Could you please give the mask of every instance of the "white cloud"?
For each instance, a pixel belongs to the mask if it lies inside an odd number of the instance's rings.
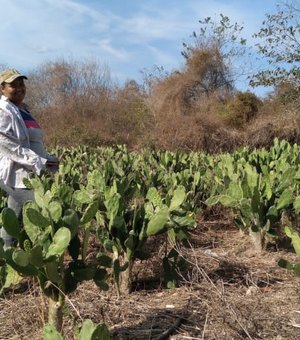
[[[126,32],[130,38],[134,42],[142,42],[146,43],[152,40],[159,39],[176,41],[180,35],[186,30],[186,23],[180,22],[177,11],[175,13],[173,12],[167,14],[165,13],[161,13],[154,16],[153,17],[153,13],[136,13],[135,15],[120,21],[119,24],[120,31]]]
[[[102,39],[97,42],[95,42],[95,45],[99,47],[101,51],[107,52],[109,55],[118,59],[125,61],[129,60],[130,56],[130,53],[124,50],[124,48],[114,48],[110,39]]]
[[[55,9],[59,15],[63,14],[66,22],[71,18],[74,20],[73,25],[76,21],[76,20],[80,21],[88,19],[91,25],[96,22],[98,29],[104,30],[109,28],[109,18],[105,15],[89,6],[81,4],[77,2],[69,0],[43,0],[49,7]]]
[[[11,63],[18,62],[19,58],[18,55],[22,54],[24,62],[28,62],[26,55],[30,54],[32,60],[36,62],[39,58],[37,54],[42,54],[46,57],[53,58],[55,54],[64,55],[71,53],[79,57],[91,54],[93,49],[97,55],[97,50],[95,50],[94,37],[101,38],[101,34],[109,32],[110,22],[109,17],[87,6],[68,0],[28,0],[25,2],[19,0],[2,3],[4,0],[0,0],[0,7],[5,10],[6,15],[1,18],[2,33],[0,39],[2,50],[10,51],[9,59]],[[98,50],[102,49],[114,56],[120,58],[124,58],[124,53],[118,52],[118,48],[109,47],[109,40],[104,44],[98,44]],[[2,53],[2,58],[8,57],[7,54]]]
[[[232,22],[245,23],[244,36],[252,43],[251,37],[264,18],[265,12],[269,12],[266,8],[274,7],[277,0],[270,0],[266,1],[254,0],[250,2],[242,0],[144,0],[119,0],[107,1],[85,0],[0,0],[1,15],[0,58],[0,64],[8,64],[22,70],[37,67],[42,62],[70,56],[79,60],[90,57],[97,57],[100,61],[108,64],[113,74],[121,75],[122,79],[131,78],[140,70],[155,65],[162,66],[167,70],[171,70],[183,60],[180,54],[183,41],[188,41],[193,31],[197,31],[200,27],[199,20],[209,16],[218,20],[220,12],[228,16]]]

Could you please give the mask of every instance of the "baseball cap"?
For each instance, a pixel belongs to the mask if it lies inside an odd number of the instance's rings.
[[[10,83],[14,81],[17,78],[21,77],[27,79],[27,77],[19,72],[15,69],[6,69],[0,73],[0,84],[4,83]]]

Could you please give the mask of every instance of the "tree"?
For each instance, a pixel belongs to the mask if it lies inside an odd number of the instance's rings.
[[[74,104],[74,110],[80,113],[89,106],[93,104],[100,96],[102,100],[107,97],[112,85],[108,68],[93,60],[81,61],[67,61],[63,59],[57,61],[47,62],[41,65],[29,75],[27,102],[32,109],[38,111],[50,108],[61,110],[69,104]]]
[[[246,40],[240,36],[244,27],[236,23],[232,24],[227,16],[220,14],[220,18],[219,22],[215,22],[209,17],[199,21],[201,26],[198,33],[193,32],[192,37],[193,41],[191,44],[183,43],[184,51],[183,49],[182,54],[186,60],[186,66],[187,70],[194,74],[200,70],[199,81],[195,85],[196,90],[209,94],[218,91],[233,89],[235,80],[244,72],[240,67],[236,68],[233,65],[239,65],[237,59],[245,55],[247,50],[246,45]],[[206,71],[203,70],[203,64],[206,64]],[[199,68],[199,62],[201,59],[201,68]],[[209,54],[209,58],[204,57]]]
[[[242,38],[240,35],[244,27],[236,23],[232,24],[227,16],[220,14],[220,21],[216,22],[211,19],[211,17],[207,17],[203,20],[199,20],[201,27],[199,33],[193,32],[192,36],[193,40],[193,44],[183,43],[184,49],[181,54],[187,59],[189,58],[191,52],[196,49],[203,49],[210,48],[213,46],[218,47],[222,52],[222,56],[226,59],[230,57],[242,55],[246,52],[245,51],[246,39]]]
[[[293,4],[291,1],[277,6],[277,13],[273,14],[267,14],[265,19],[262,24],[262,28],[253,36],[256,38],[261,39],[261,43],[257,43],[258,52],[264,56],[270,66],[270,69],[261,71],[253,76],[250,82],[252,86],[264,85],[265,86],[278,86],[282,81],[292,83],[296,87],[300,87],[300,23],[299,18],[300,10],[299,5]]]

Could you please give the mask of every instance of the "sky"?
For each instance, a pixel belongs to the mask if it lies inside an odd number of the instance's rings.
[[[251,35],[258,31],[266,14],[274,13],[279,0],[154,0],[16,0],[0,0],[1,16],[0,57],[0,65],[15,68],[24,73],[29,72],[40,66],[44,63],[63,59],[81,61],[92,60],[106,66],[110,71],[112,79],[120,83],[133,78],[139,83],[142,79],[142,72],[149,72],[156,67],[162,67],[167,73],[179,69],[184,65],[184,60],[181,54],[183,42],[189,42],[192,32],[200,29],[199,20],[209,16],[218,20],[220,13],[229,17],[231,22],[236,22],[244,26],[243,35],[251,45],[255,43]],[[249,90],[263,96],[265,89],[255,89],[249,88],[246,81],[240,80],[236,86],[242,90]]]

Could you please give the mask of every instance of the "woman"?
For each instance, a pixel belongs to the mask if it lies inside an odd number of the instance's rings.
[[[23,101],[26,93],[26,87],[24,81],[27,77],[14,69],[7,69],[0,73],[0,88],[1,92],[0,105],[0,185],[6,192],[8,196],[8,207],[14,210],[19,219],[21,218],[22,205],[28,200],[34,200],[33,191],[26,188],[22,180],[28,177],[29,173],[33,172],[39,175],[41,171],[48,168],[51,171],[57,169],[59,162],[57,158],[50,155],[45,151],[43,140],[43,133],[38,124],[29,113]],[[4,241],[5,247],[11,246],[14,241],[11,236],[7,234],[3,227],[1,230],[0,236]]]

